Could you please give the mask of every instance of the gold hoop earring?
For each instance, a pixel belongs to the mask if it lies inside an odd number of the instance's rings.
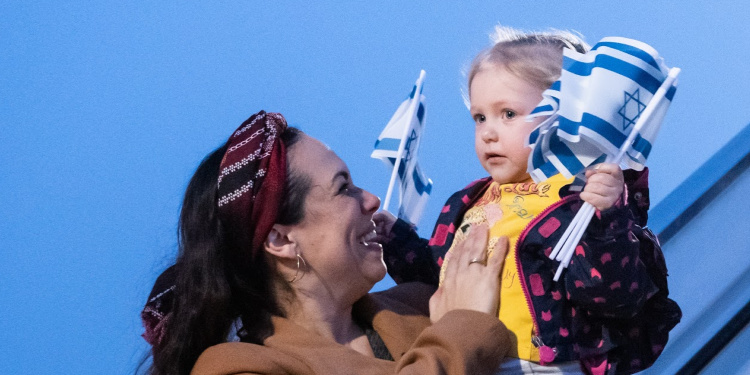
[[[305,260],[301,256],[298,252],[296,255],[297,259],[297,268],[294,277],[289,281],[287,281],[291,284],[298,280],[298,276],[300,280],[304,275],[304,271],[302,272],[302,276],[299,276],[300,274],[300,261],[303,263],[305,268],[307,268],[307,265]]]

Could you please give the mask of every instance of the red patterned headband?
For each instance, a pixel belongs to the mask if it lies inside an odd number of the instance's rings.
[[[279,208],[283,198],[286,178],[286,150],[279,137],[288,126],[282,114],[260,111],[249,118],[232,134],[227,143],[227,150],[222,160],[218,180],[218,201],[219,213],[222,221],[241,237],[239,243],[249,243],[255,257],[276,220]]]

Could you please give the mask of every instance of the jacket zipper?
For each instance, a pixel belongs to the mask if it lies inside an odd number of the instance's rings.
[[[519,253],[520,245],[524,240],[531,228],[543,220],[550,212],[571,200],[575,199],[577,195],[567,195],[546,208],[538,215],[527,224],[521,233],[515,245],[515,256],[514,254],[518,274],[524,294],[527,306],[531,314],[533,326],[533,335],[531,340],[533,345],[537,348],[540,348],[545,345],[542,340],[539,331],[539,327],[535,310],[532,304],[525,278],[519,258]],[[542,361],[540,355],[540,364],[544,365],[550,362]]]

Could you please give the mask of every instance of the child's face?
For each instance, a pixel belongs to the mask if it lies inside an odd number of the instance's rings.
[[[527,166],[530,148],[523,146],[530,132],[543,120],[539,118],[532,122],[526,122],[526,117],[542,99],[542,90],[509,72],[503,67],[489,65],[478,72],[471,81],[470,96],[470,111],[475,123],[475,149],[480,162],[494,180],[499,183],[521,182],[528,179]]]

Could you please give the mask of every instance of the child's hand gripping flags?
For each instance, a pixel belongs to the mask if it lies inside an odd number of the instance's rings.
[[[528,170],[533,179],[538,183],[560,172],[568,178],[582,173],[588,166],[604,161],[619,164],[622,169],[642,170],[664,117],[674,95],[679,68],[669,69],[653,48],[639,41],[616,37],[601,39],[588,53],[582,54],[569,49],[564,50],[563,67],[560,79],[544,92],[543,99],[529,117],[548,116],[530,135],[526,144],[532,148],[529,158]],[[575,249],[596,210],[585,202],[549,256],[561,262],[553,280],[558,281],[563,269],[569,264]]]

